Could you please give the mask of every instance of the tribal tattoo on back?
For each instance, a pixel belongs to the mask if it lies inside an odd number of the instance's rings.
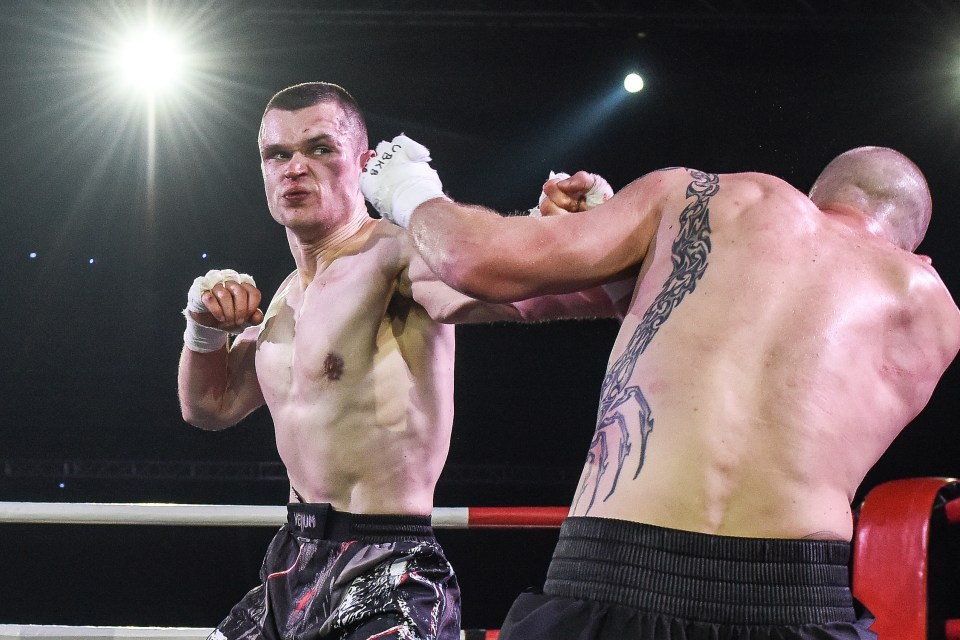
[[[673,267],[661,290],[644,313],[627,347],[610,369],[602,383],[597,426],[587,457],[587,471],[582,479],[574,501],[574,511],[585,497],[589,500],[586,513],[592,508],[603,487],[609,490],[601,497],[604,502],[615,492],[628,455],[639,437],[639,459],[633,478],[638,476],[644,464],[648,440],[655,424],[651,409],[639,385],[625,386],[631,378],[638,358],[644,353],[659,329],[687,294],[692,292],[705,272],[708,255],[711,249],[708,201],[719,191],[719,176],[689,169],[692,181],[686,188],[686,198],[694,198],[679,215],[680,228],[672,246],[671,259]],[[614,448],[616,458],[611,460],[611,452]]]

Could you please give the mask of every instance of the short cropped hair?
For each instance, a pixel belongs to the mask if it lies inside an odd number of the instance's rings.
[[[307,82],[288,87],[275,94],[268,103],[264,111],[264,115],[271,110],[277,109],[285,111],[293,111],[328,102],[333,102],[339,105],[355,129],[355,139],[358,144],[358,148],[365,149],[369,146],[368,133],[364,117],[356,101],[348,91],[337,84],[325,82]]]
[[[917,166],[902,153],[886,147],[860,147],[843,153],[828,164],[814,183],[809,198],[821,209],[840,204],[854,207],[880,223],[891,242],[903,249],[911,252],[919,245],[926,233],[932,212],[932,201],[926,180]]]

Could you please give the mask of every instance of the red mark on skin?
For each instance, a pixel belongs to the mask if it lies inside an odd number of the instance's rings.
[[[339,380],[342,376],[344,372],[344,359],[338,355],[333,353],[329,353],[323,363],[323,375],[331,380]]]

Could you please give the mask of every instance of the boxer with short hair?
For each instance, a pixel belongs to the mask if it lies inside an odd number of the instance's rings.
[[[578,289],[634,273],[635,287],[602,384],[598,418],[585,465],[541,592],[520,595],[503,626],[500,640],[629,639],[658,640],[875,638],[870,614],[859,609],[849,587],[848,566],[853,525],[851,502],[862,479],[901,430],[921,411],[960,346],[960,311],[927,257],[913,254],[929,223],[931,202],[925,179],[913,163],[893,149],[869,147],[847,151],[826,167],[807,197],[777,177],[755,173],[720,175],[680,167],[646,174],[591,211],[538,218],[505,218],[447,199],[425,148],[407,137],[380,144],[360,183],[365,194],[384,215],[408,227],[424,259],[443,281],[474,297],[500,302]],[[578,201],[593,182],[583,173],[544,186],[554,203]]]
[[[456,579],[430,528],[434,489],[448,452],[453,418],[454,322],[531,321],[563,317],[613,317],[617,311],[602,289],[506,304],[483,303],[466,297],[439,281],[419,256],[408,235],[393,224],[369,216],[359,185],[360,172],[371,155],[361,112],[346,90],[328,83],[309,83],[284,89],[269,101],[258,136],[269,213],[285,228],[296,269],[281,285],[263,314],[258,308],[262,296],[251,277],[228,270],[211,272],[195,281],[188,294],[187,327],[177,382],[184,420],[204,429],[226,429],[266,403],[275,426],[277,447],[291,482],[288,522],[271,543],[261,573],[262,583],[248,594],[210,636],[216,640],[290,637],[459,639],[459,592]],[[239,333],[231,343],[227,333]]]

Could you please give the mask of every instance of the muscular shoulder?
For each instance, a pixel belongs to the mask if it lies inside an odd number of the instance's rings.
[[[408,233],[404,229],[384,220],[378,220],[373,224],[370,232],[364,241],[361,251],[369,255],[370,259],[376,261],[382,268],[387,270],[396,269],[398,272],[406,268],[412,255],[414,255],[416,250]]]
[[[664,198],[668,197],[679,189],[683,189],[690,181],[692,173],[702,173],[692,169],[680,167],[673,167],[653,171],[642,176],[624,187],[617,195],[637,196],[649,201],[659,196]]]
[[[398,285],[397,292],[406,297],[411,297],[411,263],[418,263],[419,255],[408,232],[404,229],[387,221],[379,220],[370,235],[367,250],[371,252],[383,271],[396,277]]]
[[[804,196],[793,187],[781,179],[771,175],[759,173],[742,173],[720,174],[692,168],[683,167],[663,169],[646,174],[620,191],[625,195],[640,198],[647,203],[662,203],[688,199],[699,194],[710,196],[720,195],[741,205],[747,205],[765,198],[781,197],[794,198]]]
[[[951,294],[932,265],[929,258],[908,253],[906,273],[908,277],[906,292],[906,298],[910,307],[916,310],[916,315],[930,323],[940,337],[944,356],[952,360],[960,347],[960,312]]]

